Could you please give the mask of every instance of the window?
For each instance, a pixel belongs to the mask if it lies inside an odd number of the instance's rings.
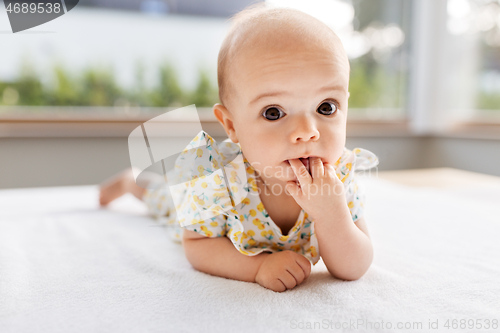
[[[350,59],[351,67],[349,109],[350,118],[381,119],[381,118],[398,119],[406,117],[408,66],[408,41],[410,21],[410,8],[411,4],[409,0],[315,0],[309,1],[267,0],[272,6],[283,6],[295,8],[305,12],[319,19],[332,28],[341,39]]]
[[[351,62],[350,99],[350,119],[385,120],[409,120],[415,132],[442,132],[454,122],[479,121],[500,122],[500,0],[265,0],[271,5],[297,8],[316,17],[332,27],[342,40]],[[209,107],[218,101],[216,70],[218,49],[229,27],[227,16],[192,16],[172,7],[170,12],[151,15],[143,12],[123,11],[80,6],[64,19],[51,21],[33,33],[29,31],[2,38],[2,61],[0,65],[0,111],[13,106],[14,110],[27,109],[20,106],[61,106],[63,110],[70,106],[109,107],[99,109],[126,113],[152,107],[176,107],[195,104],[199,107]],[[0,30],[9,30],[4,7],[0,7]],[[242,8],[255,1],[239,2]]]
[[[65,110],[69,106],[107,106],[109,110],[125,112],[137,106],[151,107],[182,106],[195,103],[199,106],[211,106],[219,100],[216,85],[216,67],[218,50],[228,27],[227,18],[214,16],[166,15],[120,10],[114,10],[92,7],[78,6],[62,19],[55,20],[24,32],[2,35],[2,61],[0,65],[0,107],[13,106],[62,106]],[[9,21],[2,3],[0,9],[0,31],[10,31]],[[103,5],[111,1],[102,0]]]
[[[470,120],[474,119],[486,121],[500,118],[500,1],[494,0],[447,0],[447,32],[446,37],[449,45],[447,49],[450,62],[447,69],[451,88],[448,92],[446,104],[455,118],[462,120]]]

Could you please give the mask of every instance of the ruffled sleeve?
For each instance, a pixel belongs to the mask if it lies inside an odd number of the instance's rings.
[[[236,188],[228,186],[227,178],[236,172],[231,167],[238,167],[234,160],[238,156],[239,146],[229,141],[222,142],[222,150],[211,136],[202,130],[186,148],[177,159],[175,167],[174,185],[169,185],[177,216],[177,220],[181,227],[201,234],[208,237],[219,237],[227,235],[227,217],[233,214],[235,203],[239,203],[243,199],[238,197],[242,193]]]
[[[344,152],[335,165],[337,175],[344,184],[346,200],[349,209],[354,223],[364,215],[365,194],[359,180],[358,174],[361,171],[365,172],[378,165],[379,163],[377,156],[370,151],[362,148],[355,148],[352,151],[344,147]]]

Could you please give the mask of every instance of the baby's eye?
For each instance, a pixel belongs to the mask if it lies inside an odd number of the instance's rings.
[[[337,110],[337,106],[335,103],[331,102],[325,102],[321,104],[318,109],[318,113],[325,115],[330,115],[336,112]]]
[[[280,118],[280,114],[282,113],[284,114],[283,112],[275,107],[271,107],[271,108],[265,110],[262,115],[268,120],[276,120]]]

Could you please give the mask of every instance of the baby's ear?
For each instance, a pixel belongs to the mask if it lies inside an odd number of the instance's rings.
[[[215,116],[224,128],[225,131],[228,136],[234,143],[238,143],[238,141],[234,127],[234,122],[233,124],[232,116],[228,109],[223,105],[219,103],[216,103],[213,107],[213,111]]]
[[[347,94],[348,100],[350,96],[350,92],[348,92]]]

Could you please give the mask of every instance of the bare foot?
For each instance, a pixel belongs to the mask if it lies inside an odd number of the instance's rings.
[[[104,206],[108,204],[112,201],[120,197],[126,193],[131,192],[136,196],[141,196],[144,190],[135,184],[133,173],[131,167],[121,172],[104,181],[100,185],[100,190],[99,201],[101,206]]]

